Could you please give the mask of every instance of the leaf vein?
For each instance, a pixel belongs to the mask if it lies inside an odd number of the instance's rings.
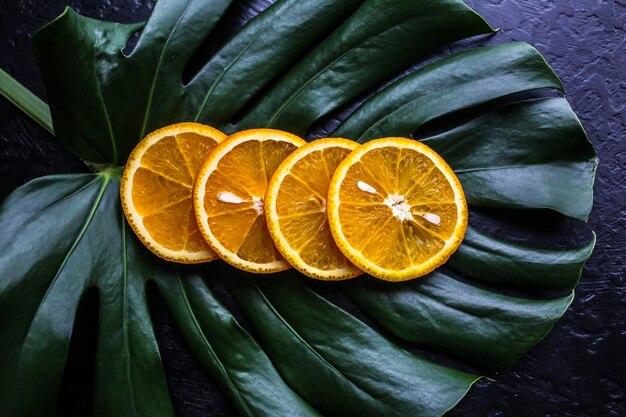
[[[265,29],[258,34],[235,58],[222,72],[216,80],[211,86],[206,95],[199,110],[196,115],[194,120],[197,122],[205,108],[209,98],[213,93],[215,89],[219,83],[234,64],[238,62],[239,60],[245,53],[259,38],[268,29]]]
[[[210,343],[206,338],[202,329],[193,311],[186,291],[184,287],[177,268],[174,268],[179,289],[183,298],[186,307],[191,317],[193,324],[201,338],[209,353],[215,360],[219,371],[222,376],[231,389],[231,390],[240,402],[246,411],[248,415],[255,415],[253,413],[235,385],[222,362],[220,360]]]
[[[104,114],[110,141],[113,153],[113,158],[112,165],[117,165],[117,147],[115,139],[115,135],[113,129],[109,113],[102,92],[100,84],[97,80],[95,81],[97,94],[96,95],[101,106]],[[96,56],[94,56],[94,72],[97,65]],[[98,80],[98,77],[96,73],[94,73],[94,79]]]
[[[362,392],[370,398],[377,401],[381,400],[375,397],[346,375],[329,362],[312,346],[296,331],[276,309],[256,284],[252,283],[253,286],[268,307],[284,325],[294,336],[297,339],[302,342],[305,347],[334,373],[348,382],[357,389]]]
[[[155,90],[160,68],[163,62],[165,53],[174,33],[175,33],[183,18],[190,5],[191,1],[188,0],[184,8],[172,30],[168,36],[164,45],[161,52],[155,71],[150,90],[146,107],[146,111],[144,117],[142,129],[139,136],[138,140],[141,140],[144,136],[149,116]]]
[[[109,177],[105,177],[104,181],[86,220],[63,260],[40,302],[38,309],[40,309],[48,297],[51,291],[62,272],[65,266],[73,254],[75,250],[84,236],[92,221],[102,200],[105,191],[111,178]],[[18,367],[20,366],[24,349],[27,344],[25,343],[21,346],[18,362]],[[25,338],[27,338],[36,320],[32,320]]]
[[[121,216],[122,230],[122,252],[123,270],[122,319],[123,346],[126,354],[125,357],[125,376],[127,380],[129,389],[132,391],[130,397],[133,413],[135,415],[139,415],[136,403],[132,381],[130,359],[131,354],[130,349],[128,333],[128,284],[127,261],[127,247],[126,226],[125,217],[122,210]]]

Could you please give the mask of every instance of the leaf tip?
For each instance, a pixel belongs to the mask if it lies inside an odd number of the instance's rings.
[[[56,17],[39,28],[35,33],[35,40],[38,36],[38,35],[50,27],[64,18],[72,14],[77,14],[70,6],[66,6],[63,11],[62,13],[61,13]]]

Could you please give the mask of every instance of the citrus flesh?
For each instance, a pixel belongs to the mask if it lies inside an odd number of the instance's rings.
[[[271,236],[283,257],[294,267],[309,277],[324,280],[337,280],[351,278],[363,273],[343,255],[336,245],[331,234],[327,216],[327,198],[331,177],[340,162],[359,145],[355,141],[336,138],[328,138],[314,141],[299,148],[284,160],[271,178],[266,195],[265,204],[266,219]]]
[[[270,273],[290,268],[275,246],[268,230],[264,213],[264,200],[268,184],[273,173],[285,158],[295,150],[306,143],[303,139],[289,133],[272,129],[252,129],[233,134],[213,150],[203,163],[197,175],[194,187],[194,205],[197,222],[203,237],[220,257],[230,264],[246,271],[258,273]]]
[[[120,192],[123,210],[129,223],[141,241],[155,254],[167,260],[182,263],[196,263],[210,261],[218,257],[203,238],[197,225],[193,209],[193,184],[196,173],[202,161],[211,150],[227,136],[223,133],[211,127],[196,123],[181,123],[162,128],[150,134],[139,143],[130,155],[122,177]]]
[[[391,281],[401,281],[415,278],[426,274],[445,262],[461,243],[467,227],[467,206],[462,187],[452,170],[440,156],[427,146],[419,142],[403,138],[384,138],[371,141],[353,151],[340,163],[331,180],[328,197],[328,214],[331,231],[339,248],[357,267],[378,278]]]

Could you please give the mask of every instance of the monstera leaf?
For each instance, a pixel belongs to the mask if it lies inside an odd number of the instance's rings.
[[[446,266],[419,280],[400,284],[383,283],[367,277],[321,287],[291,271],[259,279],[216,262],[198,268],[164,263],[142,247],[127,226],[119,202],[119,176],[129,152],[146,133],[169,123],[196,120],[230,132],[252,127],[275,127],[311,138],[320,126],[330,126],[330,134],[362,141],[389,135],[419,138],[441,153],[459,175],[471,207],[494,207],[510,210],[548,209],[585,221],[591,208],[596,160],[594,150],[562,93],[562,84],[538,52],[527,44],[515,43],[467,50],[407,72],[413,65],[456,40],[494,32],[488,24],[460,0],[278,0],[221,43],[196,73],[183,77],[205,38],[214,36],[232,0],[159,0],[148,22],[128,25],[87,19],[69,9],[35,35],[35,51],[47,90],[55,135],[66,148],[98,171],[92,174],[43,177],[18,188],[0,207],[0,416],[55,416],[57,401],[79,304],[88,290],[97,292],[99,322],[95,363],[94,414],[98,416],[174,416],[146,296],[148,283],[155,283],[190,351],[242,416],[440,416],[453,407],[482,373],[508,367],[545,336],[573,300],[573,290],[595,242],[578,249],[550,250],[520,245],[471,226],[461,247]],[[0,90],[51,131],[48,108],[1,73]],[[238,314],[222,298],[225,287],[237,304]],[[127,43],[140,31],[139,39],[130,53]],[[528,92],[553,90],[548,96]]]

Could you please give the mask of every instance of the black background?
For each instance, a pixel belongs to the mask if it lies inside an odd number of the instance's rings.
[[[536,229],[532,234],[517,239],[535,241],[560,235],[562,241],[572,236],[587,235],[589,227],[598,234],[598,244],[586,267],[574,303],[550,334],[509,371],[498,373],[477,383],[468,395],[449,415],[460,416],[626,416],[626,288],[624,259],[626,250],[626,191],[624,171],[626,166],[626,3],[615,0],[467,0],[494,26],[502,29],[497,35],[476,41],[471,45],[501,43],[512,40],[529,42],[540,50],[564,82],[570,103],[581,119],[601,160],[595,186],[595,202],[588,226],[574,221],[562,221],[557,215],[522,216],[527,229]],[[0,0],[0,66],[42,98],[45,93],[31,49],[32,36],[36,29],[56,16],[68,5],[88,16],[116,21],[131,22],[145,19],[153,7],[151,0]],[[0,98],[0,200],[17,187],[34,178],[47,174],[88,171],[86,167],[62,148],[55,139],[4,100]],[[183,345],[158,297],[153,294],[151,304],[174,405],[178,416],[232,416],[232,412],[212,383],[197,366]],[[86,331],[72,341],[69,366],[61,394],[60,415],[86,415],[79,410],[89,409],[90,384],[83,380],[82,361],[95,348],[93,335]],[[241,21],[248,19],[271,2],[266,0],[241,0],[235,2],[234,15],[242,15]],[[88,300],[81,307],[78,326],[89,328],[95,311]],[[573,227],[580,233],[565,232]]]

